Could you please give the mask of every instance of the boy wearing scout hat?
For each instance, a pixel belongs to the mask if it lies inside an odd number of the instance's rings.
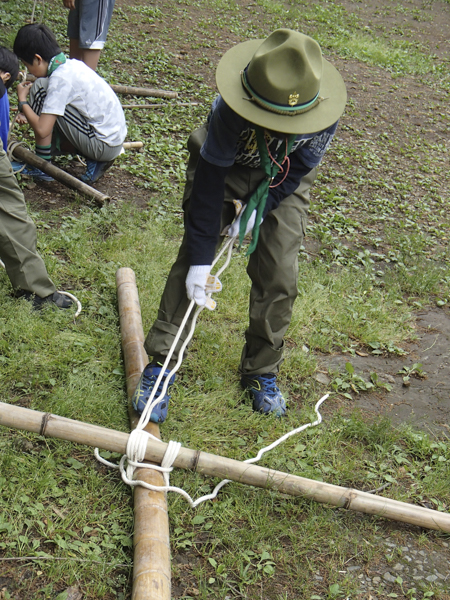
[[[169,274],[156,319],[146,338],[145,348],[152,361],[144,370],[133,397],[133,406],[142,414],[191,300],[200,306],[207,305],[206,283],[217,248],[223,240],[223,231],[228,229],[228,236],[239,235],[240,242],[252,230],[247,271],[252,283],[249,308],[249,322],[239,368],[242,387],[250,392],[254,411],[281,416],[286,412],[286,402],[275,381],[283,357],[284,336],[290,322],[294,300],[297,296],[298,254],[306,229],[310,188],[316,176],[316,170],[334,135],[346,102],[345,84],[339,72],[323,57],[318,43],[308,36],[288,29],[278,29],[263,40],[252,40],[236,45],[223,56],[216,71],[216,82],[220,94],[214,101],[206,123],[191,134],[187,144],[190,152],[183,202],[185,217],[185,234],[176,260]],[[167,415],[170,395],[167,391],[151,412],[151,421],[163,422]],[[178,352],[191,327],[188,320],[168,368],[175,364]],[[240,199],[245,208],[236,219],[233,200]],[[159,397],[169,370],[165,372],[153,397]]]

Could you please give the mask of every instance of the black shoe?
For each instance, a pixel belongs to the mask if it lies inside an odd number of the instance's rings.
[[[56,291],[54,293],[42,298],[28,291],[24,291],[21,293],[19,293],[19,297],[22,297],[31,302],[34,309],[39,310],[46,304],[53,304],[59,308],[66,309],[70,307],[73,303],[73,300],[63,294]]]

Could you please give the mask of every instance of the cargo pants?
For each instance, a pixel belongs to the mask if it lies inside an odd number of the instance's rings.
[[[35,226],[28,214],[24,197],[12,169],[11,164],[3,148],[0,139],[0,258],[3,262],[8,276],[14,290],[22,290],[31,292],[43,298],[55,292],[56,288],[49,277],[44,262],[37,252],[37,239]]]
[[[284,336],[290,323],[293,305],[298,293],[297,283],[298,275],[298,255],[306,229],[310,188],[317,176],[314,168],[307,176],[303,177],[296,191],[282,201],[278,207],[267,215],[261,226],[257,247],[249,257],[247,272],[252,282],[249,305],[249,321],[239,367],[239,373],[253,375],[278,372],[283,359]],[[190,266],[187,253],[185,233],[177,258],[170,271],[161,300],[157,317],[146,338],[144,346],[153,363],[164,361],[173,342],[190,302],[186,293],[185,280]],[[225,180],[225,200],[222,212],[221,230],[232,222],[235,214],[233,199],[247,198],[265,176],[261,170],[234,164]],[[183,200],[183,209],[187,210],[196,166],[201,146],[206,137],[207,127],[203,126],[191,134],[188,143],[190,155],[186,176],[187,180]],[[192,320],[188,320],[173,356],[176,362],[178,353],[189,331]],[[223,236],[219,242],[218,248],[224,240]]]

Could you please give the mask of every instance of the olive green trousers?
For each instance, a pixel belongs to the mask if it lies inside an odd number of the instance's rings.
[[[56,289],[47,272],[44,262],[37,252],[37,239],[35,226],[28,214],[23,194],[19,186],[9,161],[0,141],[0,258],[3,262],[8,276],[14,290],[22,290],[31,292],[41,297],[45,297],[53,293]]]
[[[245,342],[239,367],[240,373],[254,375],[266,373],[277,373],[283,358],[283,338],[290,323],[293,305],[298,293],[297,283],[298,275],[298,255],[306,228],[309,203],[309,190],[316,176],[315,169],[303,178],[297,190],[282,201],[278,207],[267,215],[261,226],[257,247],[249,257],[247,272],[252,282],[249,303],[249,324],[245,334]],[[157,318],[146,337],[145,348],[153,362],[162,362],[168,354],[190,302],[186,295],[185,280],[190,266],[186,250],[186,238],[185,234],[176,260],[170,271],[161,300]],[[263,170],[234,165],[227,176],[225,188],[225,200],[222,212],[221,230],[232,222],[235,214],[233,199],[247,198],[265,176]],[[206,136],[205,125],[190,136],[188,146],[190,153],[183,204],[186,212],[192,187],[193,178],[201,146]],[[178,352],[190,329],[190,318],[172,357],[177,360]]]

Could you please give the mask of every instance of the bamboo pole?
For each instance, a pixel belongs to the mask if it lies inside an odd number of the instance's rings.
[[[171,578],[169,524],[166,497],[164,493],[151,491],[138,485],[134,490],[134,559],[132,600],[171,600]],[[143,345],[144,339],[139,301],[134,272],[128,268],[120,268],[116,274],[116,278],[122,345],[126,375],[127,391],[130,401],[142,372],[148,361]],[[143,468],[135,470],[135,478],[153,485],[165,485],[161,472]],[[156,424],[150,422],[144,430],[160,439],[159,428]],[[132,429],[137,426],[139,418],[129,401],[130,420]]]
[[[178,92],[174,91],[166,91],[157,89],[136,87],[127,86],[119,85],[115,85],[109,84],[115,93],[128,94],[137,96],[148,97],[155,97],[172,99],[178,97]]]
[[[261,488],[276,490],[289,495],[306,497],[316,501],[338,507],[412,524],[417,526],[450,533],[450,514],[409,504],[360,491],[285,473],[207,453],[182,447],[174,463],[174,467],[192,470],[211,476],[227,479]],[[114,452],[125,453],[128,435],[101,427],[0,402],[0,425],[15,428],[109,450]],[[160,465],[167,447],[167,443],[150,440],[147,444],[145,459]]]
[[[143,147],[143,142],[139,141],[135,141],[133,142],[124,142],[123,144],[123,148],[126,149],[138,149]]]
[[[92,198],[101,205],[110,199],[110,197],[102,193],[45,160],[39,157],[34,153],[20,145],[16,145],[12,150],[13,155],[20,160],[38,168],[58,181],[66,186],[79,192],[85,196]]]

